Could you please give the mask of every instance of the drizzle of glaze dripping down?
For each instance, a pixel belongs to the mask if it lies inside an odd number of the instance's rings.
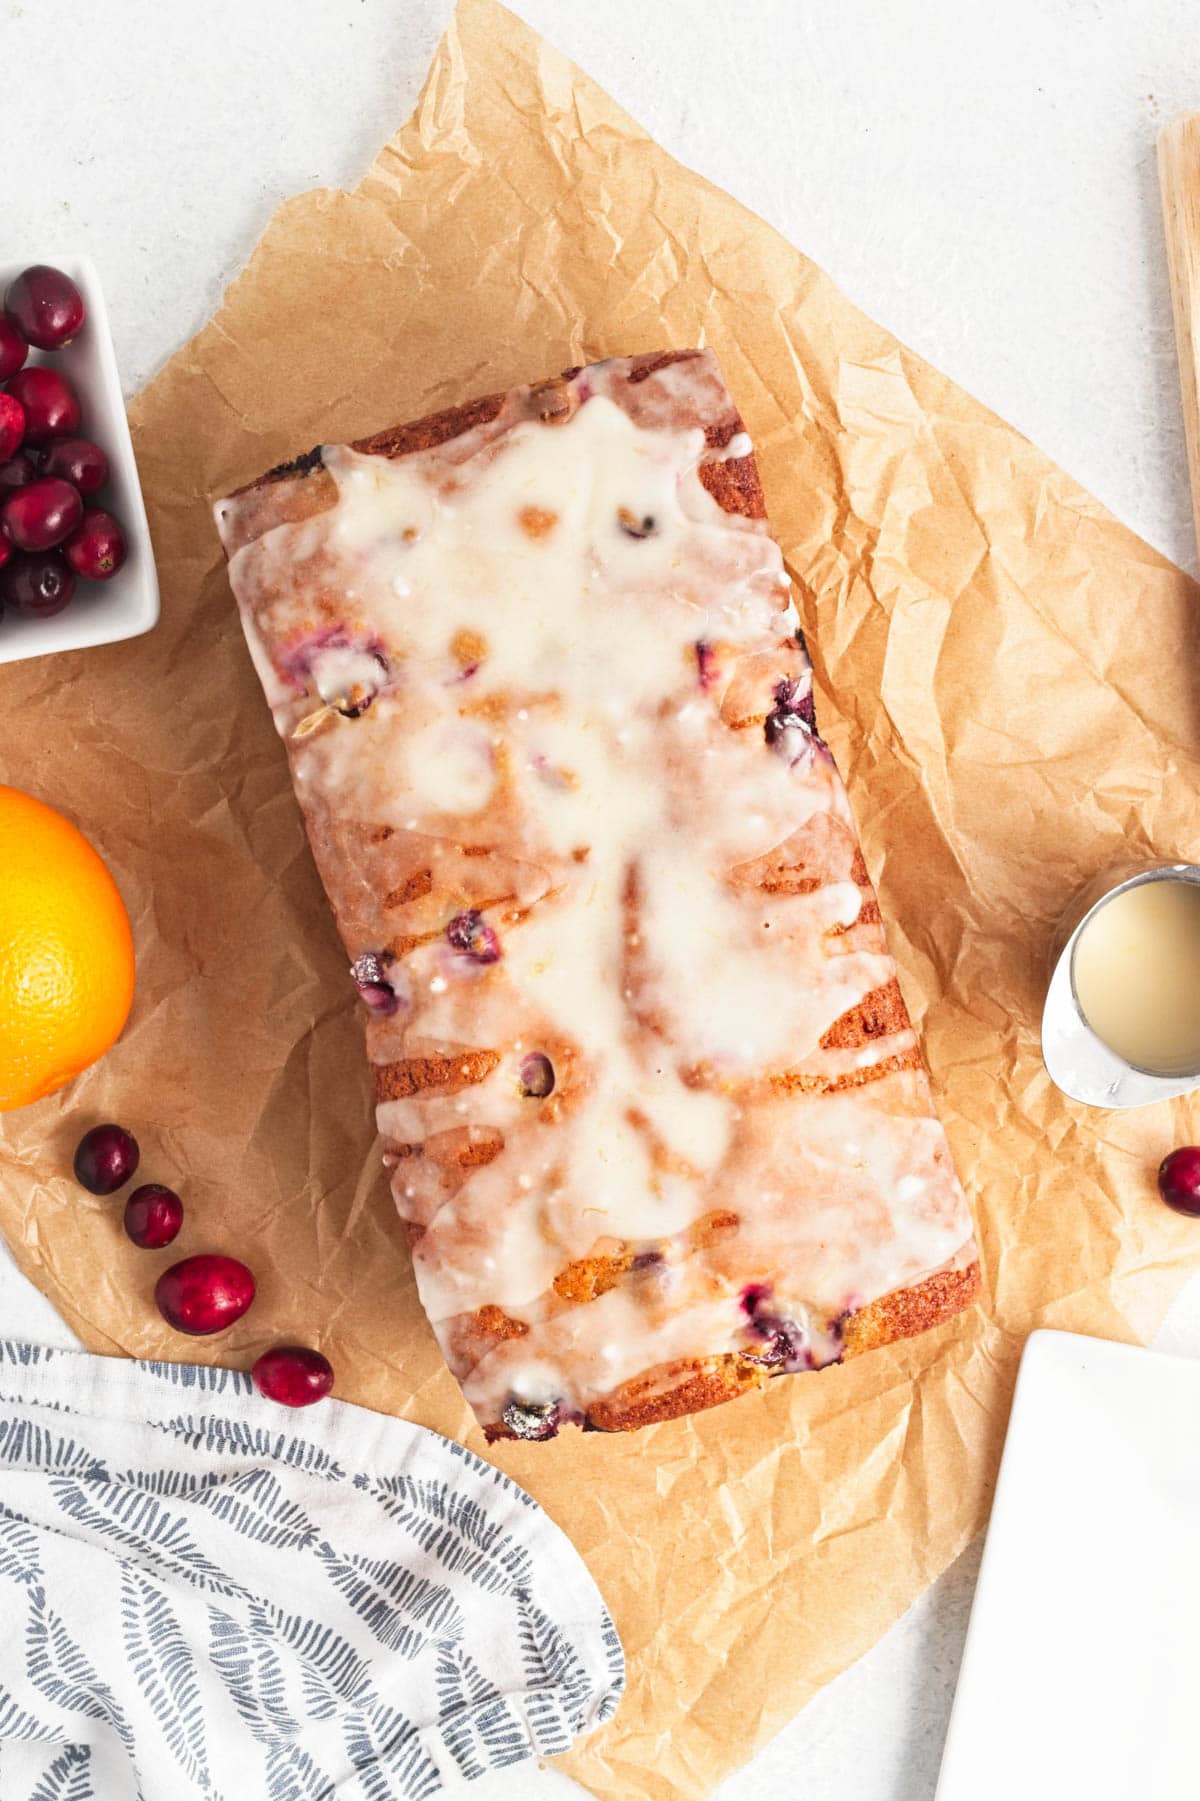
[[[808,662],[794,632],[782,562],[759,517],[723,511],[701,475],[703,466],[750,453],[739,435],[705,436],[732,408],[707,354],[640,380],[635,419],[620,362],[519,393],[504,416],[444,447],[390,459],[330,446],[322,458],[339,499],[319,517],[277,527],[234,557],[233,578],[291,756],[326,881],[357,943],[404,942],[403,1001],[382,961],[356,973],[385,1067],[378,1121],[387,1140],[419,1147],[394,1168],[395,1199],[414,1228],[416,1276],[429,1314],[481,1420],[539,1438],[636,1377],[714,1356],[757,1357],[769,1370],[831,1361],[849,1293],[868,1301],[949,1261],[971,1232],[918,1071],[897,1073],[898,1106],[865,1113],[852,1094],[867,1059],[912,1054],[906,1022],[863,1049],[828,1034],[895,973],[841,844],[854,842],[846,801],[815,727]],[[293,735],[311,683],[361,716],[360,698],[312,656],[379,651],[366,726]],[[400,892],[413,868],[436,870],[404,922],[371,907],[374,876],[344,856],[346,819],[386,836],[384,895]],[[452,1322],[487,1308],[524,1328],[465,1360],[455,1353]],[[294,571],[319,563],[322,600],[342,592],[350,624],[304,635],[313,611]],[[555,1289],[556,1276],[589,1260],[620,1273],[575,1303]],[[734,1229],[704,1234],[717,1196],[738,1203]],[[536,1045],[551,1044],[559,1068],[526,1076]],[[774,1073],[800,1068],[811,1086],[777,1090]],[[744,873],[770,864],[773,888]]]

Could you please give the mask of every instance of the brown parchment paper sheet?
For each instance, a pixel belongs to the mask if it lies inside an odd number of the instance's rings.
[[[20,1264],[96,1350],[246,1364],[273,1339],[302,1336],[331,1354],[341,1395],[457,1435],[514,1474],[574,1537],[613,1609],[629,1658],[629,1691],[615,1720],[566,1761],[599,1796],[703,1796],[887,1628],[984,1523],[1019,1345],[1038,1323],[1145,1340],[1200,1254],[1200,1232],[1154,1199],[1153,1168],[1171,1144],[1200,1137],[1200,1108],[1183,1102],[1123,1116],[1072,1108],[1047,1083],[1036,1045],[1048,937],[1072,891],[1115,859],[1200,856],[1197,591],[1027,442],[854,309],[810,262],[729,197],[674,163],[602,91],[491,0],[462,0],[414,113],[354,193],[312,192],[281,207],[217,316],[137,399],[132,410],[163,586],[163,623],[142,641],[0,670],[0,777],[58,803],[95,837],[128,897],[139,947],[136,1014],[119,1047],[64,1095],[2,1121],[0,1224]],[[286,455],[608,353],[713,344],[757,446],[773,525],[794,574],[819,677],[818,711],[846,779],[959,1169],[978,1212],[988,1307],[928,1336],[698,1417],[619,1439],[566,1434],[550,1445],[484,1448],[423,1320],[381,1172],[356,1005],[229,594],[208,502]],[[151,1256],[122,1239],[119,1201],[92,1201],[68,1177],[78,1130],[102,1116],[128,1122],[143,1142],[143,1175],[179,1185],[190,1208],[179,1245]],[[217,1341],[181,1340],[160,1323],[149,1298],[158,1271],[176,1255],[220,1247],[246,1257],[261,1281],[251,1316]]]

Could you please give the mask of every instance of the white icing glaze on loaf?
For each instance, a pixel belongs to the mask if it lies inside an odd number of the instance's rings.
[[[422,1299],[479,1418],[493,1424],[513,1397],[578,1416],[620,1384],[668,1362],[763,1349],[754,1309],[790,1320],[811,1364],[836,1356],[844,1314],[973,1254],[969,1218],[906,1026],[841,1044],[835,1026],[894,978],[876,916],[864,919],[846,796],[805,710],[811,685],[779,554],[762,521],[723,511],[699,479],[702,464],[750,454],[745,433],[711,449],[701,428],[676,422],[704,406],[732,413],[714,362],[706,356],[658,371],[630,407],[615,400],[622,364],[585,369],[569,386],[570,417],[552,425],[531,416],[527,390],[499,418],[440,447],[392,459],[327,448],[336,505],[266,533],[232,556],[231,577],[351,956],[382,953],[398,1005],[368,1028],[376,1068],[409,1071],[379,1107],[399,1208],[421,1231],[413,1252]],[[422,890],[411,902],[371,872],[365,838]],[[555,1080],[550,1096],[522,1092],[522,1059],[548,1056]],[[813,835],[844,850],[844,871],[788,853]],[[562,1273],[589,1259],[612,1284],[589,1299]],[[504,1342],[463,1330],[483,1310],[508,1322]],[[462,908],[453,894],[468,878],[485,904]],[[336,711],[350,689],[367,704]],[[466,1145],[496,1154],[462,1162]],[[763,859],[782,873],[764,887]]]

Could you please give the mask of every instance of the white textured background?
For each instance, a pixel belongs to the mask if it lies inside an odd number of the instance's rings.
[[[1196,569],[1153,156],[1156,131],[1178,110],[1200,109],[1200,17],[1191,0],[703,0],[516,0],[515,10],[581,63],[676,155],[748,203],[823,265],[859,304],[1037,441],[1158,548]],[[105,280],[122,371],[131,392],[208,316],[280,199],[315,184],[352,184],[407,113],[451,5],[445,0],[0,0],[0,259],[49,256],[57,244],[90,250]],[[720,1801],[839,1795],[845,1801],[931,1801],[978,1555],[973,1550],[865,1657],[720,1793]],[[0,1333],[63,1342],[66,1329],[0,1255]],[[1200,1290],[1185,1296],[1159,1343],[1200,1355]],[[478,1801],[559,1794],[562,1780],[526,1772],[473,1790]]]

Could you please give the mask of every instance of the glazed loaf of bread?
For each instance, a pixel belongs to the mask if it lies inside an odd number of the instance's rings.
[[[290,760],[294,785],[360,996],[392,1191],[410,1232],[419,1290],[447,1359],[489,1437],[551,1438],[565,1423],[618,1431],[695,1410],[935,1325],[974,1300],[980,1280],[970,1217],[935,1110],[840,780],[814,720],[811,672],[778,549],[769,535],[753,450],[711,352],[683,351],[609,361],[462,406],[349,446],[322,446],[218,504],[217,518],[249,647]]]

